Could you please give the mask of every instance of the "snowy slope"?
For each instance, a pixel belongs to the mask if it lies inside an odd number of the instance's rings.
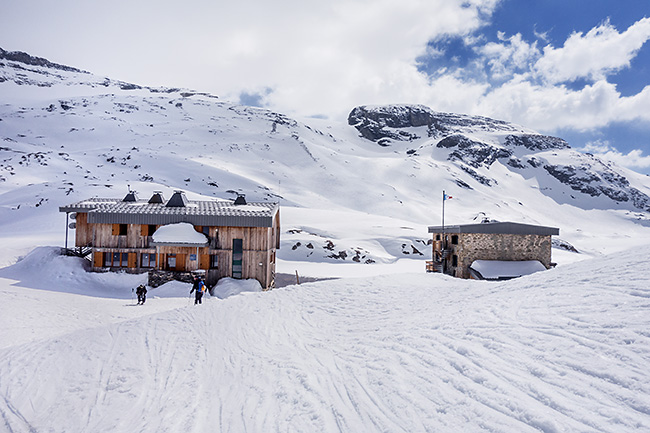
[[[0,334],[0,430],[9,432],[134,431],[143,432],[210,431],[233,432],[341,431],[390,432],[452,431],[493,432],[638,432],[650,430],[650,338],[648,247],[597,259],[588,260],[510,281],[495,283],[459,280],[436,274],[415,274],[317,282],[261,293],[246,293],[221,300],[212,297],[199,307],[188,305],[187,286],[177,288],[177,298],[165,287],[167,298],[157,298],[153,289],[144,307],[133,306],[128,287],[136,283],[131,276],[115,274],[107,281],[96,280],[89,297],[72,293],[83,271],[75,259],[52,256],[45,249],[0,272],[1,308],[0,329],[14,328]],[[48,280],[39,269],[60,269],[55,280]],[[44,327],[40,337],[28,333],[33,324]],[[90,309],[101,311],[95,324],[88,320]],[[122,286],[121,295],[112,286]],[[48,302],[31,302],[45,297]]]
[[[390,134],[376,141],[357,126],[381,111],[390,116],[416,110],[413,106],[366,107],[354,125],[317,119],[296,120],[267,110],[234,105],[211,95],[183,89],[150,88],[117,81],[25,56],[8,56],[0,60],[0,236],[5,247],[0,252],[0,265],[9,265],[38,245],[64,245],[66,217],[58,212],[58,206],[94,196],[122,197],[130,186],[146,198],[153,191],[183,189],[191,196],[234,198],[234,192],[244,192],[249,200],[279,201],[282,206],[283,245],[279,253],[280,272],[326,272],[328,276],[378,273],[407,268],[430,257],[427,226],[441,223],[441,190],[455,197],[446,207],[446,221],[451,224],[471,223],[485,218],[560,227],[560,238],[583,254],[576,254],[558,250],[553,259],[561,264],[650,242],[650,216],[645,199],[650,195],[650,178],[611,166],[568,148],[562,140],[538,135],[524,127],[481,117],[439,113],[432,124],[417,123],[417,116],[408,115],[408,124],[379,125],[379,134]]]

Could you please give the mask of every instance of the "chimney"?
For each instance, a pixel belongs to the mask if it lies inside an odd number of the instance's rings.
[[[245,198],[245,194],[239,194],[238,192],[236,200],[234,201],[234,205],[246,205],[247,203]]]
[[[188,199],[186,197],[184,192],[182,191],[175,191],[171,198],[169,200],[166,205],[166,207],[186,207],[188,203]]]
[[[154,191],[152,197],[149,199],[148,203],[151,204],[160,204],[164,202],[164,198],[161,191]]]
[[[137,200],[137,193],[134,191],[129,191],[122,201],[125,202],[136,202]]]

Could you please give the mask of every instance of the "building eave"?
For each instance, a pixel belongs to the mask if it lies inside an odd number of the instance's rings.
[[[428,233],[438,233],[459,234],[471,233],[472,234],[502,234],[525,235],[539,235],[546,236],[559,235],[559,228],[510,222],[496,222],[494,223],[485,223],[461,225],[444,226],[428,226]]]
[[[200,226],[235,227],[273,227],[273,221],[279,211],[279,204],[265,202],[249,203],[245,206],[238,206],[230,201],[189,201],[186,207],[168,207],[163,204],[156,203],[152,204],[142,200],[127,203],[116,199],[91,199],[59,207],[60,212],[73,213],[88,213],[88,223],[111,224],[132,224],[163,225],[184,222]]]

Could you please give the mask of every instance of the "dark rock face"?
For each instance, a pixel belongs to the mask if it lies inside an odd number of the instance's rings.
[[[429,137],[440,137],[460,132],[464,128],[470,127],[477,130],[510,131],[514,132],[518,129],[506,122],[479,116],[471,116],[449,113],[436,112],[422,105],[389,105],[375,107],[363,106],[355,107],[348,116],[348,124],[355,127],[364,138],[377,142],[383,139],[381,144],[388,145],[386,138],[399,141],[407,141],[421,138],[414,133],[398,130],[403,128],[426,127],[426,132]]]
[[[46,59],[32,56],[26,53],[18,51],[14,51],[10,52],[0,48],[0,60],[14,61],[28,65],[45,67],[53,69],[57,69],[70,72],[86,73],[88,72],[71,67],[54,63],[49,61]]]
[[[631,202],[636,208],[650,211],[650,197],[635,188],[631,187],[629,182],[625,177],[609,168],[597,162],[596,164],[586,163],[582,166],[578,167],[561,165],[544,165],[543,168],[552,176],[562,183],[569,186],[574,190],[595,197],[603,195],[616,202],[622,203]]]
[[[473,167],[477,168],[483,165],[489,166],[495,161],[500,158],[510,158],[513,153],[509,150],[492,146],[486,143],[472,140],[462,135],[453,135],[445,138],[437,144],[437,148],[446,148],[453,149],[449,154],[448,159],[461,161]]]
[[[539,151],[551,149],[561,149],[570,148],[569,144],[564,140],[560,138],[549,136],[533,134],[521,134],[517,135],[508,135],[505,139],[505,144],[510,147],[521,146],[533,151]]]
[[[499,183],[494,179],[489,178],[480,174],[473,169],[464,164],[459,167],[468,174],[478,182],[483,185],[491,186]]]
[[[573,189],[597,198],[601,193],[597,188],[591,185],[592,182],[596,182],[600,180],[598,176],[593,173],[589,173],[582,170],[576,170],[576,168],[571,166],[562,166],[544,165],[544,169],[552,176],[562,183],[569,186]]]

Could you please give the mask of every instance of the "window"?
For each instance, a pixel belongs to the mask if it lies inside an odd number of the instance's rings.
[[[451,239],[451,243],[455,245],[459,244],[458,243],[458,235],[452,235]]]
[[[141,267],[151,267],[151,268],[155,267],[156,263],[156,254],[145,253],[141,253]]]
[[[168,254],[167,257],[167,263],[168,269],[173,270],[175,270],[176,266],[176,254]]]
[[[214,269],[218,268],[218,255],[210,255],[210,268]]]
[[[441,236],[440,234],[436,234],[436,241],[440,241],[441,240]]]
[[[203,226],[202,229],[202,233],[207,237],[209,237],[209,231],[210,227],[208,226]]]
[[[453,267],[457,267],[458,265],[458,257],[457,255],[453,255],[452,258],[452,265]]]
[[[144,237],[152,236],[155,232],[157,227],[158,226],[149,224],[150,225],[141,225],[140,228],[140,235]]]
[[[128,232],[128,225],[126,224],[119,224],[119,235],[122,236],[126,236]]]
[[[233,245],[232,268],[232,278],[238,279],[242,279],[243,259],[243,239],[233,239]]]
[[[123,253],[115,252],[113,253],[107,252],[103,253],[104,257],[104,261],[103,267],[128,267],[128,253]]]

